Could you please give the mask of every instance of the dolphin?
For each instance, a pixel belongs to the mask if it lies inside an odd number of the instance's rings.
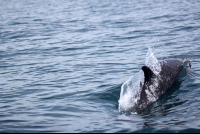
[[[159,62],[161,69],[159,73],[155,73],[155,71],[152,71],[149,67],[145,66],[142,66],[141,70],[142,69],[144,73],[144,81],[143,86],[141,82],[140,84],[141,92],[140,91],[140,96],[136,103],[135,104],[131,109],[132,112],[140,113],[146,108],[150,105],[152,104],[168,91],[173,84],[179,79],[181,72],[183,69],[183,68],[187,69],[191,68],[191,62],[187,60],[175,59],[168,59],[160,62]]]

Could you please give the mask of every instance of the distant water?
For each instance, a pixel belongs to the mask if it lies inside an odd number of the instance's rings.
[[[131,0],[37,0],[32,1],[28,0],[0,0],[0,132],[80,132],[84,133],[91,132],[165,132],[200,132],[200,35],[200,2],[189,0],[176,1],[152,0],[137,1]],[[142,66],[145,65],[145,57],[148,51],[148,48],[152,48],[155,57],[160,61],[170,58],[192,59],[192,77],[186,77],[174,85],[168,93],[147,109],[147,112],[140,114],[125,114],[119,112],[119,106],[118,101],[120,97],[121,86],[129,77],[140,71]]]

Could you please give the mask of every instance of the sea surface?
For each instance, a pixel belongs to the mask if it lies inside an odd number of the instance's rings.
[[[99,132],[103,133],[134,132],[200,132],[200,0],[175,0],[171,1],[163,0],[0,0],[0,132],[63,132],[94,133]],[[150,48],[159,62],[169,58],[178,58],[191,60],[192,77],[186,76],[180,81],[176,82],[166,95],[163,96],[141,114],[124,113],[119,111],[119,101],[122,84],[135,74],[140,71],[146,60],[146,55]]]

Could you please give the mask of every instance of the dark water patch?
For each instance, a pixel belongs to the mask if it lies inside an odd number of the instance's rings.
[[[30,24],[27,22],[12,22],[12,23],[8,25],[19,25]]]
[[[117,40],[129,40],[138,38],[143,37],[145,36],[142,35],[138,35],[140,36],[129,36],[125,37],[113,36],[111,37]]]
[[[94,48],[96,46],[83,46],[79,47],[76,47],[66,48],[62,50],[63,52],[66,51],[76,51],[81,50]],[[75,44],[76,44],[76,43],[75,42]]]
[[[46,94],[41,94],[37,96],[47,96],[47,95],[50,97],[42,97],[41,100],[48,100],[57,99],[55,100],[59,99],[62,99],[68,97],[75,97],[73,95],[77,94],[75,93],[64,93],[56,95],[51,95],[44,93]]]
[[[42,19],[35,19],[32,21],[39,21],[40,22],[44,20]]]
[[[12,106],[6,105],[2,106],[0,106],[0,108],[4,109],[2,108],[8,108]],[[0,116],[4,116],[5,115],[0,115]]]
[[[3,94],[2,93],[1,98],[5,99],[4,102],[8,101],[11,102],[15,101],[16,100],[11,98],[19,98],[17,97],[21,96],[19,92],[18,94],[16,90],[15,92],[12,92],[12,94],[8,93],[7,94]]]
[[[83,20],[77,19],[70,18],[73,20],[68,20],[67,23],[72,23],[83,22],[85,20],[81,19]]]
[[[169,19],[173,17],[175,17],[175,15],[171,14],[165,14],[167,15],[156,16],[148,18],[151,20],[160,20],[164,18],[165,19]]]
[[[69,116],[69,115],[64,114],[60,113],[59,113],[53,112],[55,113],[45,113],[40,116],[46,116],[58,118],[65,118]],[[71,115],[70,114],[70,116],[71,116]]]
[[[115,66],[119,66],[117,65],[121,66],[119,65],[124,65],[124,63],[118,62],[117,63],[115,62],[111,63],[113,62],[109,62],[107,63],[97,63],[100,65]]]
[[[81,28],[83,29],[79,29],[73,32],[85,33],[90,31],[94,31],[96,29],[92,28]]]
[[[115,104],[119,103],[118,102],[121,89],[121,84],[119,85],[111,86],[111,87],[105,90],[105,89],[104,90],[103,92],[94,93],[90,94],[90,97],[89,95],[88,100],[98,102],[100,103],[105,102]],[[108,86],[106,85],[102,85],[97,88],[105,88],[106,88]]]
[[[179,133],[199,133],[200,131],[200,129],[190,128],[186,128],[188,129],[181,130],[176,132]]]
[[[107,130],[103,130],[99,129],[99,130],[85,131],[82,132],[84,133],[105,133],[106,131]]]
[[[1,122],[26,122],[28,121],[20,120],[12,120],[6,119],[8,120],[1,120]]]
[[[199,28],[200,26],[177,26],[179,27],[175,27],[169,32],[173,32],[172,33],[181,31],[192,32]]]
[[[187,89],[190,89],[195,95],[195,92],[198,97],[199,93],[198,95],[200,83],[193,83],[189,85],[188,84]]]

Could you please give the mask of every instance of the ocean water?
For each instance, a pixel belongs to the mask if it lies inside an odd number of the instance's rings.
[[[99,132],[104,133],[111,132],[115,133],[120,132],[200,132],[200,35],[200,1],[190,0],[175,1],[157,0],[145,0],[141,1],[131,0],[31,0],[0,0],[0,132],[77,132],[81,133],[92,132]],[[119,113],[119,101],[122,84],[135,74],[140,71],[146,60],[145,57],[150,47],[159,62],[168,58],[175,58],[190,59],[192,62],[192,77],[186,76],[181,80],[175,83],[168,93],[158,100],[141,114]]]

